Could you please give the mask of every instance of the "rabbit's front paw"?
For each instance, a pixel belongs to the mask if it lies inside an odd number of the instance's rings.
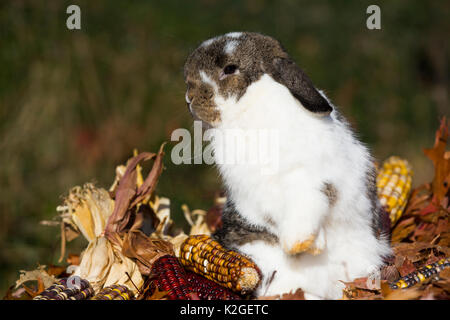
[[[319,228],[318,232],[310,234],[310,235],[304,238],[304,240],[299,240],[299,236],[296,240],[290,239],[286,239],[282,240],[283,249],[286,253],[290,255],[294,255],[306,252],[313,255],[317,255],[321,253],[325,248],[326,244],[325,233],[323,228]]]
[[[319,230],[315,238],[313,244],[305,251],[313,255],[318,255],[322,253],[325,249],[326,245],[326,241],[325,232],[323,228],[319,228]]]
[[[315,239],[315,235],[310,235],[306,240],[300,241],[295,241],[295,242],[291,244],[285,243],[287,242],[283,243],[283,248],[286,253],[290,255],[293,255],[314,249],[312,247]]]

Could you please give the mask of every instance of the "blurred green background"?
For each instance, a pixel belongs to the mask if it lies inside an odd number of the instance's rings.
[[[192,129],[192,121],[185,105],[182,69],[186,57],[201,41],[222,33],[245,30],[265,33],[279,39],[299,64],[341,109],[379,160],[393,154],[408,158],[415,168],[415,186],[432,178],[432,165],[422,152],[422,148],[432,146],[440,115],[449,115],[449,60],[450,2],[414,0],[402,1],[270,1],[266,0],[222,1],[207,0],[197,1],[25,1],[15,0],[0,2],[0,296],[14,282],[20,269],[34,269],[37,264],[55,263],[59,252],[59,228],[39,226],[39,221],[52,218],[56,213],[55,208],[71,187],[95,180],[100,186],[109,187],[114,177],[115,166],[126,161],[134,149],[155,151],[163,141],[168,141],[173,130],[180,127]],[[202,165],[174,166],[170,160],[171,143],[166,148],[165,169],[156,193],[171,198],[174,218],[181,226],[181,204],[186,203],[192,208],[208,208],[212,204],[215,191],[221,188],[215,168]],[[70,3],[81,6],[81,30],[66,29],[66,8]],[[381,6],[382,30],[368,30],[366,9],[371,3]],[[79,240],[69,246],[68,252],[77,252],[86,244]]]

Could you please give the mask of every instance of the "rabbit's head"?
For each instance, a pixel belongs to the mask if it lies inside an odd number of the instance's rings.
[[[187,86],[186,99],[189,109],[193,116],[213,126],[220,123],[220,105],[229,98],[238,101],[246,92],[247,88],[265,74],[271,76],[274,80],[288,88],[293,96],[297,99],[304,108],[316,114],[327,115],[333,110],[328,102],[316,89],[310,80],[288,55],[279,42],[273,38],[256,33],[244,32],[233,32],[204,41],[187,59],[184,69],[184,75]]]

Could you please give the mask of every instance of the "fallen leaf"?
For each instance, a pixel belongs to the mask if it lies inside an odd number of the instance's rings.
[[[45,269],[46,267],[45,265],[41,265],[36,269],[31,271],[27,271],[21,270],[20,273],[21,273],[19,278],[16,282],[15,288],[19,288],[18,287],[26,282],[31,281],[36,281],[41,278],[42,284],[43,282],[45,288],[49,287],[50,286],[57,281],[55,277],[48,274]]]
[[[305,300],[304,294],[303,290],[299,288],[293,294],[292,291],[290,293],[286,293],[281,296],[280,300]]]
[[[406,238],[411,234],[413,233],[416,227],[415,220],[414,216],[405,220],[401,220],[396,226],[392,232],[392,240],[391,240],[393,243],[400,242]]]
[[[417,270],[416,269],[416,268],[410,259],[406,258],[403,263],[398,269],[399,272],[402,277],[407,275]]]
[[[440,128],[436,131],[434,147],[430,149],[424,149],[424,153],[433,163],[435,171],[433,180],[432,185],[434,203],[439,204],[449,191],[450,183],[449,185],[450,169],[450,156],[446,155],[446,147],[448,136],[448,129],[447,120],[444,116],[441,120]]]

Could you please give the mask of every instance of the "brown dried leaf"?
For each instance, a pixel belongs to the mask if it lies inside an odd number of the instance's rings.
[[[448,136],[448,129],[447,120],[444,116],[441,120],[440,128],[436,131],[434,147],[430,149],[424,149],[424,152],[427,157],[430,158],[434,165],[435,172],[432,184],[433,198],[436,204],[440,203],[448,193],[450,185],[450,157],[446,152],[446,147]]]
[[[108,239],[117,245],[118,244],[118,239],[116,235],[122,233],[126,228],[130,220],[133,208],[144,199],[150,196],[156,186],[159,177],[163,169],[162,158],[164,154],[163,150],[164,144],[162,144],[158,153],[159,154],[144,152],[130,159],[125,172],[123,176],[121,177],[115,190],[115,207],[113,212],[109,218],[105,230],[105,234]],[[150,172],[142,185],[138,189],[136,183],[137,171],[137,167],[140,162],[149,160],[155,158],[156,158],[152,168]]]
[[[406,238],[415,230],[416,226],[414,217],[413,217],[406,219],[399,222],[396,226],[392,232],[392,240],[391,240],[393,243],[400,242]]]
[[[164,143],[161,145],[152,168],[150,172],[147,177],[137,191],[136,197],[130,206],[134,206],[143,201],[147,197],[152,194],[155,188],[163,169],[163,165],[162,161],[164,154],[163,149],[166,143]]]
[[[292,291],[290,293],[286,293],[281,296],[280,300],[305,300],[304,293],[302,289],[300,288],[298,288],[293,294]]]
[[[206,215],[206,221],[208,228],[212,231],[210,232],[214,232],[222,227],[222,215],[226,200],[226,196],[220,194],[215,197],[213,208],[212,206],[208,211]]]
[[[416,271],[416,268],[410,259],[406,258],[403,263],[398,269],[399,272],[402,277],[408,275],[408,274],[413,272]]]
[[[144,275],[149,275],[153,264],[157,259],[165,255],[174,255],[173,246],[170,242],[159,239],[152,239],[148,237],[142,232],[139,230],[130,230],[129,232],[125,233],[123,238],[122,253],[137,263],[140,272]]]
[[[160,291],[157,286],[154,291],[150,296],[145,299],[148,300],[167,300],[166,295],[167,297],[168,292],[164,291]]]

